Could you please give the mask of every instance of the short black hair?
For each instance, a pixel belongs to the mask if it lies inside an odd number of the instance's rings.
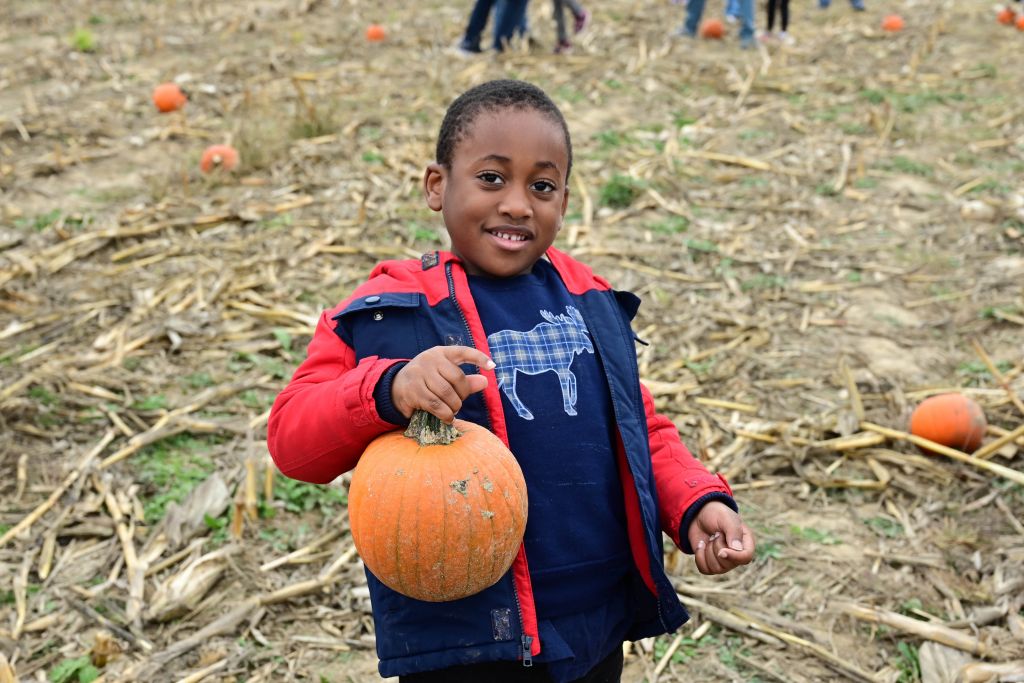
[[[544,91],[535,85],[519,80],[502,79],[489,81],[473,87],[460,95],[451,103],[444,117],[438,136],[436,150],[436,162],[450,169],[456,146],[460,143],[480,114],[504,109],[525,110],[535,110],[547,116],[561,127],[564,136],[568,158],[566,182],[571,171],[573,159],[571,139],[566,120],[558,107]]]

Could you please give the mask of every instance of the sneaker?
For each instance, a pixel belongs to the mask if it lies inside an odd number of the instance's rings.
[[[561,41],[554,47],[553,53],[557,55],[562,55],[569,54],[572,50],[572,44],[568,41]]]
[[[793,45],[795,42],[791,35],[786,31],[781,31],[778,36],[781,43],[788,45]]]
[[[579,34],[585,30],[590,25],[592,18],[592,13],[584,9],[580,15],[575,17],[574,24],[574,33]]]
[[[756,41],[752,38],[747,38],[745,39],[741,39],[740,44],[740,48],[743,50],[750,50],[756,48]]]
[[[682,38],[694,40],[697,38],[696,33],[688,31],[684,25],[672,32],[671,36],[675,38]]]
[[[775,38],[775,34],[770,31],[764,31],[759,34],[758,39],[762,42],[772,42]]]
[[[737,23],[739,18],[736,15],[728,14],[726,16],[726,21],[731,24],[735,24]]]

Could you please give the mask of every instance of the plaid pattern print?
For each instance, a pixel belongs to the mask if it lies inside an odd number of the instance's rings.
[[[499,386],[522,419],[533,420],[533,415],[516,394],[516,374],[536,375],[550,371],[555,372],[559,380],[565,412],[571,416],[576,415],[577,389],[575,376],[570,369],[575,356],[587,352],[593,354],[594,350],[587,328],[579,311],[574,306],[566,306],[566,313],[557,315],[545,310],[540,310],[540,315],[547,322],[540,323],[528,331],[504,330],[492,334],[487,337]]]

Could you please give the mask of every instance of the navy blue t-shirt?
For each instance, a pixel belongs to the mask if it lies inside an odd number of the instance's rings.
[[[552,265],[540,260],[531,273],[511,278],[469,277],[469,283],[488,341],[502,399],[510,448],[517,458],[527,481],[529,516],[524,540],[541,628],[543,650],[537,661],[548,662],[557,681],[581,676],[621,643],[629,622],[628,584],[633,562],[628,540],[622,489],[615,456],[615,421],[606,377],[581,314]]]

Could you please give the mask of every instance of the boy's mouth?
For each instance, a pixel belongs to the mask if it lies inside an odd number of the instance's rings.
[[[524,243],[532,239],[532,235],[525,229],[509,227],[487,229],[486,232],[502,242],[508,244],[519,244]]]

